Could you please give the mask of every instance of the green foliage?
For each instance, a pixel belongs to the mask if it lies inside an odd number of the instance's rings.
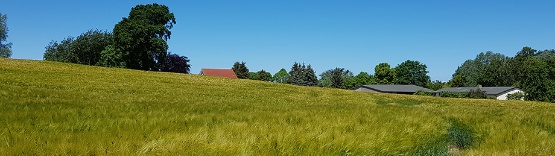
[[[123,58],[122,53],[117,52],[115,47],[112,45],[108,45],[105,49],[101,51],[101,56],[99,61],[97,65],[106,67],[125,68],[126,66],[125,61],[123,61]],[[46,55],[45,53],[45,57],[46,59]]]
[[[415,85],[425,87],[428,82],[430,82],[430,77],[426,74],[428,73],[426,65],[419,62],[420,61],[414,61],[408,60],[404,62],[403,62],[396,67],[395,68],[395,74],[396,76],[393,83],[398,84]]]
[[[466,98],[468,97],[468,93],[460,92],[441,92],[440,95],[440,97],[455,98]]]
[[[74,38],[73,37],[69,37],[58,43],[57,41],[53,41],[49,43],[49,44],[46,48],[44,56],[44,60],[50,61],[65,62],[72,63],[76,63],[78,59],[74,51],[72,44],[74,40]]]
[[[525,96],[526,95],[522,92],[516,92],[518,93],[509,94],[507,95],[507,99],[510,100],[523,100]]]
[[[466,83],[466,79],[461,75],[456,75],[449,81],[448,85],[451,87],[464,87]]]
[[[513,82],[513,78],[507,77],[511,75],[511,71],[508,63],[511,59],[502,54],[498,53],[494,53],[490,51],[482,52],[476,56],[475,60],[467,60],[457,69],[453,75],[453,81],[457,75],[457,79],[463,78],[464,78],[464,81],[458,80],[458,83],[464,82],[464,86],[468,87],[473,86],[480,84],[484,86],[511,86]],[[455,84],[455,86],[461,86],[460,84]]]
[[[481,99],[485,99],[488,98],[488,97],[485,91],[482,91],[482,90],[478,88],[479,89],[473,90],[471,90],[468,92],[466,97],[469,98]]]
[[[396,74],[395,75],[395,70],[390,68],[390,65],[387,63],[379,63],[375,68],[375,73],[374,75],[377,80],[377,83],[380,84],[393,84]]]
[[[446,84],[445,82],[442,82],[438,80],[430,82],[429,81],[426,85],[426,88],[433,90],[438,90],[444,88]]]
[[[131,69],[152,70],[157,70],[164,64],[167,53],[168,46],[166,41],[170,38],[171,34],[170,30],[176,22],[175,19],[174,14],[170,12],[167,6],[154,3],[155,4],[139,5],[132,8],[128,17],[124,18],[117,24],[115,26],[113,31],[114,35],[114,42],[116,55],[121,55],[124,63],[120,63]]]
[[[294,85],[309,86],[314,86],[318,84],[318,80],[316,76],[315,72],[311,67],[311,65],[305,66],[304,62],[302,65],[296,62],[295,62],[292,67],[289,73],[290,75],[290,83]]]
[[[258,72],[249,72],[249,79],[252,80],[259,80],[260,78],[260,76]]]
[[[290,75],[289,74],[286,70],[282,68],[283,69],[280,69],[275,75],[274,73],[273,80],[274,82],[281,83],[289,83],[290,79]]]
[[[6,14],[4,14],[0,13],[0,57],[9,58],[12,54],[11,48],[12,44],[11,42],[7,42],[8,35],[7,18]],[[6,42],[8,43],[5,43]]]
[[[75,38],[69,37],[63,40],[59,43],[55,41],[50,42],[45,51],[44,56],[43,55],[44,60],[53,61],[74,63],[88,65],[101,65],[100,61],[102,56],[102,51],[106,49],[113,41],[111,33],[105,31],[95,30],[90,30]]]
[[[232,69],[235,73],[239,79],[246,79],[250,78],[249,70],[246,66],[246,62],[240,62],[242,63],[236,62],[235,62],[232,67]]]
[[[367,73],[368,72],[361,72],[355,76],[353,80],[354,82],[355,83],[351,85],[354,87],[358,87],[357,86],[373,84],[377,83],[375,78]]]
[[[257,72],[249,72],[249,79],[254,80],[268,81],[272,81],[272,77],[271,73],[268,72],[262,69],[263,70],[261,70]]]
[[[335,68],[326,71],[319,75],[321,76],[320,80],[318,80],[318,86],[323,87],[335,88],[348,89],[355,87],[355,82],[356,84],[353,74],[348,70],[343,69],[345,68]]]
[[[272,77],[271,73],[268,72],[262,69],[263,70],[261,70],[257,72],[259,77],[258,81],[259,80],[264,81],[272,81],[273,78]]]

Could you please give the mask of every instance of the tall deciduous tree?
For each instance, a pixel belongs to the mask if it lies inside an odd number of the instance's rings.
[[[176,22],[174,14],[170,12],[167,6],[154,3],[155,4],[142,5],[138,5],[132,8],[127,18],[123,18],[118,24],[116,24],[113,31],[114,37],[115,52],[121,54],[116,54],[112,56],[121,56],[125,66],[132,69],[151,70],[157,69],[164,64],[167,53],[168,45],[166,41],[170,38],[171,34],[170,30]]]
[[[162,67],[161,70],[163,71],[170,72],[183,73],[187,74],[190,73],[190,66],[188,57],[184,56],[180,56],[176,54],[174,54],[168,53],[168,55],[166,57],[165,63]]]
[[[271,73],[268,72],[262,69],[263,70],[261,70],[257,72],[259,77],[258,80],[265,81],[270,81],[272,80],[272,76]]]
[[[248,79],[250,77],[249,74],[249,70],[246,65],[246,62],[240,62],[242,63],[236,62],[235,62],[232,68],[232,69],[235,73],[239,79]]]
[[[79,64],[92,65],[101,65],[99,62],[101,58],[102,52],[106,47],[112,43],[112,34],[106,31],[96,30],[89,30],[76,38],[70,37],[66,38],[59,43],[55,41],[50,42],[45,51],[44,56],[43,55],[44,60],[53,61],[75,63]]]
[[[403,62],[396,67],[395,68],[395,75],[396,73],[395,83],[400,84],[410,84],[425,87],[428,82],[430,82],[430,77],[426,74],[428,73],[426,65],[421,63],[418,61],[406,60],[408,61]]]
[[[289,74],[286,70],[282,68],[283,69],[280,69],[275,75],[274,73],[273,80],[274,82],[281,83],[288,83],[290,79],[290,75]]]
[[[7,22],[7,16],[4,14],[0,13],[0,57],[2,57],[9,58],[12,54],[11,47],[12,43],[8,42],[7,43],[8,31],[6,20]]]
[[[393,69],[391,69],[390,65],[387,63],[379,63],[375,68],[375,73],[374,75],[377,80],[377,83],[380,84],[392,84],[395,77],[395,70]]]

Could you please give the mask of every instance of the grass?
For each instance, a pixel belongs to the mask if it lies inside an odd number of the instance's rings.
[[[493,155],[552,155],[555,151],[555,106],[548,103],[467,99],[455,99],[405,95],[361,93],[345,90],[303,87],[257,81],[229,79],[203,76],[95,67],[43,61],[0,59],[0,155],[150,155],[154,154],[169,155]]]

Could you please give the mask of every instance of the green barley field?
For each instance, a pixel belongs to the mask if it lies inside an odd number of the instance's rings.
[[[313,87],[304,87],[249,80],[230,79],[193,75],[108,68],[43,61],[0,59],[0,155],[555,155],[555,105],[548,103],[517,101],[507,101],[439,98],[422,96],[360,93],[354,91]]]

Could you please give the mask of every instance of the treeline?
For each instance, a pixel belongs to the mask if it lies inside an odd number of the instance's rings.
[[[555,102],[555,50],[547,50],[539,51],[529,47],[523,47],[522,50],[518,51],[514,57],[509,57],[502,54],[489,51],[478,54],[475,59],[466,61],[456,70],[448,84],[453,87],[471,87],[479,85],[491,87],[500,86],[513,86],[522,89],[525,93],[525,99],[527,100],[551,102]]]
[[[427,66],[417,61],[407,60],[393,68],[392,69],[388,63],[381,63],[375,66],[373,75],[363,72],[358,73],[356,76],[350,71],[343,68],[336,68],[325,71],[320,74],[320,79],[318,79],[315,72],[312,68],[310,64],[307,65],[295,62],[291,67],[289,72],[283,68],[273,75],[265,70],[261,70],[257,72],[249,72],[245,62],[235,62],[232,68],[238,77],[242,79],[247,79],[269,81],[280,83],[285,83],[304,86],[316,86],[334,88],[351,89],[360,85],[375,84],[410,84],[432,88],[442,87],[446,84],[438,81],[431,82],[428,75]]]
[[[114,26],[113,32],[97,30],[90,30],[76,37],[69,37],[59,42],[55,41],[50,42],[46,48],[44,55],[44,60],[110,67],[173,72],[186,73],[190,73],[190,61],[187,57],[167,52],[168,47],[167,40],[170,39],[171,33],[170,29],[176,24],[174,14],[170,12],[168,6],[155,4],[139,5],[132,8],[128,16]]]

